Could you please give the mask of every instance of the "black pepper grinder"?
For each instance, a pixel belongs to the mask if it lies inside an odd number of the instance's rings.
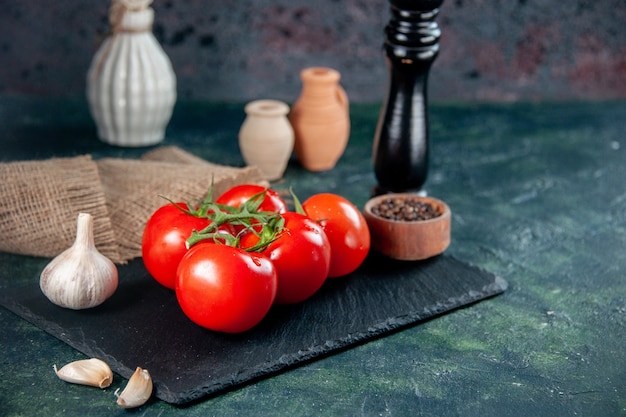
[[[429,153],[427,98],[427,81],[429,70],[439,51],[440,30],[435,20],[443,0],[389,0],[391,15],[389,22],[385,29],[384,51],[389,73],[388,92],[380,114],[373,145],[373,163],[378,185],[374,188],[373,195],[393,192],[420,192],[427,177]]]

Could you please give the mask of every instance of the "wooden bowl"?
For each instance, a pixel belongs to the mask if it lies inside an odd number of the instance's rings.
[[[406,193],[392,193],[374,197],[365,204],[363,212],[369,227],[371,236],[371,248],[391,258],[401,260],[423,260],[440,254],[446,250],[450,243],[451,211],[446,203],[435,198]],[[375,212],[382,202],[390,199],[406,206],[406,201],[410,200],[434,209],[437,215],[425,220],[397,220],[386,218]]]

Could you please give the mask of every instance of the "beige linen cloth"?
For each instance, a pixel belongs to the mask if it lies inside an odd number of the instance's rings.
[[[54,257],[71,246],[75,238],[78,212],[90,213],[94,219],[94,235],[96,246],[101,253],[117,263],[122,264],[141,256],[141,239],[145,224],[153,212],[168,201],[163,197],[176,201],[194,201],[205,198],[213,181],[215,196],[235,185],[245,183],[262,183],[262,175],[256,167],[237,168],[211,163],[195,156],[177,147],[160,147],[146,153],[139,159],[105,158],[95,160],[89,155],[33,161],[0,162],[0,251],[33,256]]]

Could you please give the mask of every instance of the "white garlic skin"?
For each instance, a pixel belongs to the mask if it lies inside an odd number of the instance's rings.
[[[45,267],[40,276],[40,287],[45,296],[56,305],[66,308],[77,310],[91,308],[101,304],[116,291],[118,284],[118,273],[116,264],[96,250],[93,234],[93,220],[91,214],[81,212],[78,216],[76,239],[72,246],[57,256]]]
[[[68,363],[58,370],[55,364],[53,367],[55,372],[59,378],[67,382],[97,387],[103,389],[109,387],[113,380],[113,374],[107,363],[97,358],[91,358]]]
[[[138,407],[146,403],[152,395],[153,385],[151,377],[147,369],[142,369],[141,367],[137,367],[121,394],[118,394],[119,388],[115,391],[114,395],[117,397],[117,404],[121,407],[126,409]]]

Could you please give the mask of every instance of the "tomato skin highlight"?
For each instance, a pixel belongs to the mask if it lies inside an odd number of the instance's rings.
[[[370,249],[371,240],[369,228],[363,215],[359,209],[345,197],[330,193],[319,193],[311,196],[301,205],[308,216],[319,223],[325,232],[329,240],[331,249],[331,264],[328,278],[335,278],[344,276],[354,271],[363,263]]]
[[[216,203],[235,207],[239,207],[249,199],[254,196],[265,191],[265,197],[259,207],[259,211],[271,211],[277,213],[284,213],[288,211],[288,206],[284,199],[275,191],[269,188],[255,184],[241,184],[230,188],[218,197],[215,201]]]
[[[331,250],[330,243],[321,226],[305,215],[293,212],[287,212],[282,215],[285,221],[284,228],[277,239],[261,252],[268,257],[274,264],[277,270],[278,278],[278,288],[275,301],[276,304],[293,304],[305,301],[320,289],[328,276],[331,259]],[[245,246],[247,240],[245,235],[242,241]],[[248,233],[253,236],[252,241],[256,237],[252,233]]]
[[[190,249],[184,256],[179,265],[177,273],[176,296],[182,310],[189,319],[198,325],[213,331],[229,333],[239,333],[247,331],[258,324],[268,313],[275,299],[278,284],[276,268],[268,258],[258,253],[250,253],[235,247],[208,242],[201,242]]]
[[[142,238],[142,256],[145,267],[153,278],[162,285],[174,291],[176,280],[176,272],[180,261],[187,251],[185,244],[186,240],[194,230],[202,230],[210,224],[210,220],[193,216],[182,211],[173,204],[167,204],[157,209],[147,221]],[[188,210],[187,204],[179,201],[178,206]]]

